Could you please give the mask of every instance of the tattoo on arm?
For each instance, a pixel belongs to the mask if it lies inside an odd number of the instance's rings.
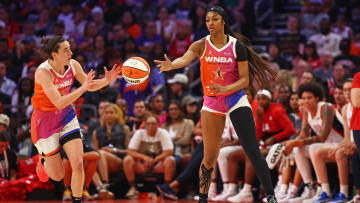
[[[314,137],[310,137],[303,139],[305,145],[308,145],[313,143],[320,142],[319,136],[312,136]]]
[[[332,106],[327,105],[326,104],[322,110],[322,117],[321,115],[322,121],[322,126],[320,132],[318,136],[320,141],[325,141],[327,138],[332,128],[333,123],[335,115],[335,111]]]

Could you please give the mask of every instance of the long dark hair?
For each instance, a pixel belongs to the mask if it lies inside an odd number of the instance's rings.
[[[219,6],[214,6],[209,9],[206,13],[211,12],[215,12],[219,14],[223,19],[225,23],[224,28],[224,33],[229,35],[241,41],[246,47],[248,51],[249,73],[249,79],[250,83],[248,88],[255,89],[253,85],[252,81],[256,81],[260,89],[262,89],[270,86],[269,81],[278,80],[279,77],[275,70],[274,70],[250,47],[251,43],[248,38],[232,30],[231,29],[228,23],[228,18],[223,8]],[[271,78],[267,77],[270,76]]]
[[[174,104],[175,105],[176,105],[180,112],[179,115],[178,119],[179,121],[183,121],[183,120],[185,117],[183,110],[182,110],[180,102],[176,100],[171,100],[168,106],[168,112],[169,110],[170,105]],[[167,113],[166,124],[167,128],[168,127],[172,124],[172,120],[169,114],[170,113]]]

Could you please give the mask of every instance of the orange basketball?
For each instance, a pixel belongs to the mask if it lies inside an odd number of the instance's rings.
[[[123,63],[122,71],[122,75],[123,77],[128,83],[133,84],[139,84],[145,81],[149,76],[150,72],[150,68],[148,63],[143,58],[139,57],[132,57],[128,59]]]

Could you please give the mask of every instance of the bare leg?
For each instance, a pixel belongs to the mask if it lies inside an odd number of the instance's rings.
[[[70,163],[68,159],[63,159],[63,163],[65,171],[65,175],[64,176],[63,181],[65,188],[71,187],[70,186],[71,182],[71,178],[72,174],[71,176],[72,171]]]
[[[45,171],[47,175],[51,178],[56,181],[61,181],[63,178],[65,174],[65,170],[63,164],[60,154],[61,153],[55,153],[57,154],[48,157],[44,157],[45,160],[44,165]]]
[[[134,158],[128,155],[124,158],[124,167],[123,165],[125,175],[130,185],[130,186],[135,187],[135,171],[136,163]]]
[[[99,152],[100,156],[98,161],[97,162],[98,166],[97,166],[100,177],[102,181],[109,182],[108,170],[108,166],[105,155],[106,152],[102,150],[97,151]]]
[[[82,197],[82,195],[84,183],[85,176],[83,162],[83,144],[81,139],[77,138],[69,141],[64,144],[63,148],[67,155],[71,165],[72,171],[71,186],[73,197],[80,198]]]
[[[229,167],[229,182],[234,183],[237,181],[238,172],[239,162],[244,162],[245,160],[245,154],[243,150],[241,149],[242,150],[238,150],[230,154],[228,159],[229,163],[228,169]]]
[[[208,192],[211,181],[211,176],[216,163],[217,158],[219,153],[220,147],[221,136],[224,128],[225,122],[225,117],[214,114],[206,111],[201,111],[201,120],[203,128],[202,129],[203,134],[204,150],[204,157],[202,163],[200,167],[200,174],[199,172],[200,180],[200,198],[204,198],[207,199]]]

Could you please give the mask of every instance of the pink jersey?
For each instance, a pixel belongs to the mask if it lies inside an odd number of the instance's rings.
[[[49,63],[47,59],[46,61],[39,65],[38,69],[42,68],[48,70],[51,74],[53,79],[53,83],[60,93],[61,95],[65,95],[69,93],[72,85],[74,82],[75,70],[72,65],[67,69],[63,75],[61,75],[54,70]],[[57,109],[53,103],[48,98],[43,90],[42,86],[35,81],[34,95],[32,98],[32,105],[37,109],[44,111],[56,111]]]
[[[239,80],[238,68],[236,58],[236,51],[235,47],[237,39],[233,37],[228,35],[229,39],[228,43],[220,49],[216,48],[212,43],[210,39],[210,35],[206,36],[205,49],[203,55],[200,59],[201,78],[203,87],[204,95],[210,96],[214,96],[206,87],[212,84],[212,81],[221,85],[224,86],[231,84]],[[230,95],[235,92],[230,92],[223,95],[225,96]]]
[[[46,139],[61,131],[62,129],[76,117],[75,109],[72,104],[62,109],[57,109],[56,107],[50,100],[46,95],[42,88],[41,84],[35,82],[35,86],[34,95],[32,99],[32,104],[34,107],[34,109],[31,120],[31,135],[33,143],[36,144],[39,139]],[[67,69],[63,75],[61,75],[54,70],[51,66],[47,60],[41,64],[38,68],[42,68],[45,69],[51,73],[53,83],[61,95],[65,95],[69,93],[72,85],[74,83],[75,71],[72,65]],[[79,130],[77,127],[75,130]]]

